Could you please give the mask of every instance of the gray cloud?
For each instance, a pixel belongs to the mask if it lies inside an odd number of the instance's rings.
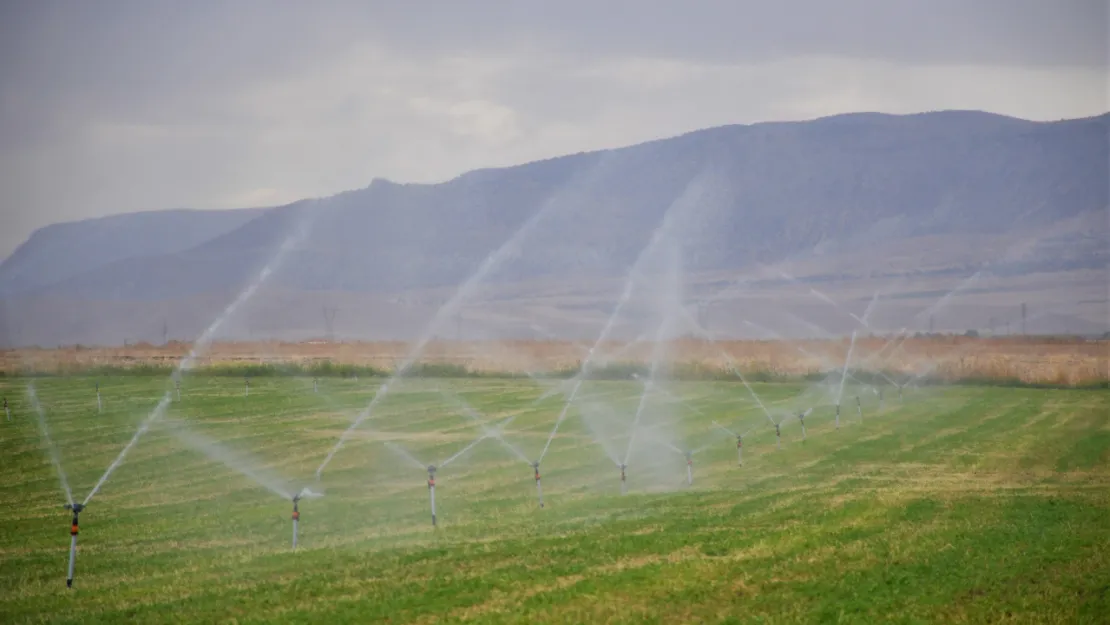
[[[1038,120],[1089,115],[1107,110],[1107,9],[1104,1],[863,2],[602,2],[323,2],[148,2],[134,1],[5,3],[0,10],[0,158],[0,257],[11,251],[35,227],[62,220],[141,209],[265,205],[364,186],[375,176],[412,181],[436,181],[472,169],[631,143],[713,125],[807,118],[855,110],[906,112],[944,108],[979,108]]]

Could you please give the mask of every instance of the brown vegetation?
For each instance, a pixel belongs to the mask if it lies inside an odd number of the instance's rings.
[[[871,337],[857,339],[851,367],[907,376],[923,375],[950,381],[971,379],[1066,385],[1104,383],[1110,379],[1109,341],[1036,337],[976,338],[961,336],[942,336],[925,338]],[[733,364],[743,372],[759,371],[782,376],[804,375],[839,368],[845,361],[849,340],[749,341],[721,341],[714,343],[684,338],[667,345],[668,360],[691,367],[722,370]],[[196,359],[196,366],[292,363],[304,365],[327,361],[335,364],[368,366],[389,370],[405,357],[411,345],[401,342],[339,343],[314,341],[298,343],[266,342],[234,342],[209,345]],[[420,362],[459,364],[477,372],[546,372],[577,368],[589,346],[572,341],[513,341],[466,342],[434,341],[425,347]],[[174,366],[187,354],[191,346],[183,342],[160,346],[139,344],[122,347],[69,347],[54,349],[20,349],[0,352],[0,372],[73,373],[95,367]],[[646,363],[651,357],[652,345],[612,343],[600,346],[598,363]]]

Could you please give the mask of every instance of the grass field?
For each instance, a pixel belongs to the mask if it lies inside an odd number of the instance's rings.
[[[888,389],[881,409],[874,394],[863,394],[862,421],[849,388],[838,430],[827,402],[808,416],[805,441],[795,418],[784,421],[782,450],[776,449],[774,430],[738,382],[672,383],[674,435],[705,451],[695,456],[693,487],[687,487],[683,457],[654,443],[629,463],[629,494],[620,496],[618,470],[575,411],[566,420],[542,465],[545,509],[538,509],[531,469],[490,438],[437,474],[438,528],[430,527],[426,474],[381,444],[391,438],[425,462],[445,459],[475,438],[478,427],[450,408],[437,387],[450,388],[493,422],[524,410],[506,429],[506,438],[532,459],[539,454],[561,407],[560,395],[532,404],[545,389],[522,380],[415,380],[396,389],[328,465],[320,485],[326,496],[301,502],[300,548],[291,551],[291,502],[197,449],[199,437],[219,442],[224,457],[292,490],[312,482],[314,471],[357,411],[369,402],[378,381],[327,378],[315,394],[310,379],[258,378],[245,397],[241,378],[190,377],[166,417],[144,435],[82,514],[75,588],[65,589],[70,520],[25,391],[28,379],[0,378],[14,420],[1,422],[4,518],[0,535],[0,622],[563,622],[774,622],[1012,622],[1105,623],[1110,610],[1110,391],[945,387],[909,391],[902,402]],[[33,382],[76,499],[82,499],[167,389],[162,378],[132,376],[99,380],[105,408],[99,415],[91,378],[44,378]],[[597,428],[619,433],[608,444],[622,453],[641,387],[637,382],[589,382],[583,394],[613,414],[589,420]],[[799,407],[800,385],[762,384],[754,389],[773,411]],[[738,467],[735,441],[711,426],[714,419],[740,430],[763,423],[744,440],[744,466]],[[170,423],[185,423],[192,438],[176,435]]]

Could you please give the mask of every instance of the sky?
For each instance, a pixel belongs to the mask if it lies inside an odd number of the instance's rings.
[[[516,164],[563,154],[621,146],[718,125],[808,119],[849,111],[907,113],[945,109],[978,109],[1035,120],[1084,117],[1108,111],[1108,0],[839,0],[700,1],[626,0],[315,1],[211,0],[0,0],[0,259],[7,256],[36,229],[49,224],[142,210],[268,206],[365,187],[376,177],[402,182],[440,182],[472,169]]]

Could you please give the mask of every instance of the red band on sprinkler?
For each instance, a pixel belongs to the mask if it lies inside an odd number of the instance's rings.
[[[435,486],[435,482],[434,478],[429,478],[428,482],[428,486],[431,488]]]
[[[77,523],[73,523],[71,526],[71,535],[74,536],[78,535],[79,528]]]
[[[292,514],[292,520],[297,521],[295,520],[299,520],[299,511],[295,510],[294,510]]]

